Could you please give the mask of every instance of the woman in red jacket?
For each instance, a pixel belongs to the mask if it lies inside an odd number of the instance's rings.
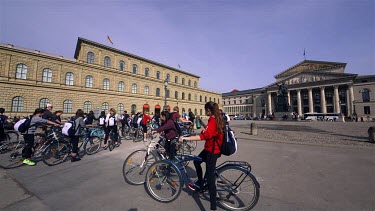
[[[146,142],[147,141],[146,137],[147,139],[147,122],[152,120],[148,114],[149,114],[148,111],[145,111],[143,116],[141,124],[143,130],[144,140],[142,141]]]
[[[206,112],[206,115],[209,116],[208,123],[207,125],[203,124],[201,125],[205,128],[200,135],[188,137],[184,137],[180,138],[180,141],[186,140],[190,140],[195,141],[205,140],[204,150],[198,155],[202,160],[201,162],[197,161],[194,161],[194,165],[196,169],[198,180],[195,184],[189,184],[190,188],[196,191],[200,191],[203,183],[203,173],[201,165],[202,161],[206,163],[206,172],[205,177],[207,180],[209,191],[211,207],[211,210],[216,210],[216,193],[215,176],[214,174],[217,160],[220,156],[220,150],[219,145],[221,145],[223,141],[224,121],[222,115],[220,114],[218,104],[211,101],[206,103],[204,107]]]

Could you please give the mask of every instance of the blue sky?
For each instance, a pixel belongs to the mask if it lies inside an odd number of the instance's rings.
[[[274,75],[302,61],[304,48],[306,49],[306,60],[334,61],[347,63],[346,72],[364,75],[375,74],[375,12],[373,0],[316,0],[312,1],[300,0],[287,0],[271,1],[265,0],[229,1],[117,1],[109,0],[105,1],[59,0],[52,1],[28,0],[0,0],[0,42],[7,43],[73,58],[77,39],[81,37],[107,45],[111,44],[105,39],[108,34],[111,38],[115,48],[177,68],[179,63],[182,70],[201,76],[200,83],[201,88],[218,92],[228,92],[234,89],[242,90],[262,87],[274,82]]]

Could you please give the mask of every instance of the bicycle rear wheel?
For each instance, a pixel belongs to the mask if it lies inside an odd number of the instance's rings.
[[[24,148],[24,144],[22,143],[16,142],[12,142],[0,146],[0,166],[6,169],[9,169],[18,167],[22,165],[23,164],[22,157],[22,149]]]
[[[253,208],[257,203],[259,199],[260,189],[259,184],[254,176],[248,171],[238,166],[230,165],[222,168],[218,170],[217,175],[217,193],[219,196],[218,202],[227,209],[232,210],[249,210]]]
[[[99,137],[91,137],[90,139],[85,142],[83,148],[86,153],[86,154],[91,155],[97,153],[101,147],[102,141],[103,140]]]
[[[45,152],[43,154],[42,159],[45,164],[49,166],[53,166],[61,163],[64,162],[70,153],[70,150],[68,144],[64,143],[62,143],[56,142],[58,143],[53,143],[49,145]]]
[[[145,180],[145,175],[147,170],[150,165],[154,163],[157,159],[155,155],[152,153],[148,154],[146,149],[140,149],[131,153],[126,159],[123,165],[123,175],[126,182],[133,185],[139,185],[144,184]]]
[[[145,188],[149,195],[154,199],[160,202],[166,203],[174,201],[180,194],[182,189],[183,181],[182,175],[175,165],[168,161],[164,160],[160,160],[152,164],[147,171],[146,175],[145,184]]]
[[[19,140],[19,133],[16,131],[8,131],[6,132],[5,133],[5,138],[4,142],[5,140],[4,145],[7,141],[8,143],[13,142],[18,142]]]

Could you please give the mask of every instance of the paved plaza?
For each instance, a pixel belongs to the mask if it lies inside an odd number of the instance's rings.
[[[374,123],[354,122],[290,122],[254,121],[258,127],[258,136],[249,135],[251,121],[231,121],[231,125],[239,139],[239,152],[230,157],[223,156],[219,159],[218,164],[227,160],[240,160],[249,162],[252,166],[253,172],[259,181],[261,186],[259,202],[253,210],[375,210],[375,144],[367,143],[367,130],[369,126],[374,126]],[[193,193],[185,186],[178,199],[170,203],[160,203],[153,200],[146,192],[143,186],[133,186],[126,183],[122,175],[122,166],[125,159],[131,152],[138,148],[144,147],[143,143],[124,142],[121,147],[111,152],[103,151],[91,156],[84,156],[82,161],[74,163],[68,162],[53,167],[49,167],[40,162],[35,167],[23,166],[16,169],[6,170],[0,169],[0,210],[127,210],[132,211],[155,210],[209,210],[209,202],[206,196]],[[204,145],[200,142],[194,154],[198,154]],[[190,164],[190,169],[193,173],[194,167]]]

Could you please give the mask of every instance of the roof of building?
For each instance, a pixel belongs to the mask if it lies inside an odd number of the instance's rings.
[[[195,75],[170,66],[166,65],[147,59],[130,53],[108,46],[89,40],[84,38],[78,37],[76,48],[74,56],[75,59],[78,59],[78,56],[81,45],[84,42],[101,48],[105,49],[122,54],[133,58],[141,60],[147,62],[166,68],[171,69],[178,72],[189,75],[195,77],[200,78],[200,76]]]
[[[258,93],[267,90],[264,88],[254,88],[256,89],[251,89],[245,90],[234,92],[222,93],[222,97],[235,96],[241,95],[252,94]]]

